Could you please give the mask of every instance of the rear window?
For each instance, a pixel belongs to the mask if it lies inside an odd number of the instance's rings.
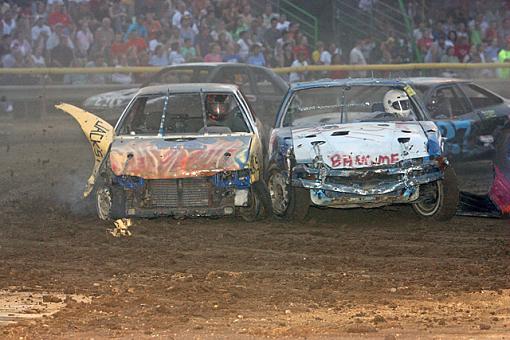
[[[182,68],[170,69],[162,72],[158,74],[148,82],[145,86],[149,85],[166,84],[191,83],[199,83],[208,82],[210,71],[213,69],[209,67],[205,68],[199,68],[195,67],[193,68]]]

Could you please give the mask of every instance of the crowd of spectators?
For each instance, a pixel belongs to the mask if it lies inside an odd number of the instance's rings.
[[[412,28],[412,39],[408,39],[408,35],[404,23],[398,29],[390,24],[376,29],[387,33],[383,39],[377,42],[369,37],[359,40],[356,45],[351,51],[349,58],[350,64],[419,62],[434,63],[495,63],[510,62],[510,1],[466,1],[462,0],[450,1],[443,1],[433,0],[424,2],[415,0],[406,2],[407,13],[414,24]],[[376,12],[378,0],[360,0],[360,6],[363,10]],[[470,76],[495,76],[495,71],[488,69],[480,69]],[[507,78],[510,72],[505,69],[500,69],[497,75]],[[454,71],[445,71],[443,75],[452,75]]]
[[[495,2],[477,1],[444,1],[420,10],[417,0],[407,2],[407,9],[415,24],[410,41],[409,35],[393,27],[377,28],[388,34],[381,41],[371,37],[358,40],[353,48],[347,46],[346,53],[334,42],[317,41],[315,46],[311,46],[306,35],[301,31],[299,23],[289,21],[284,14],[275,13],[270,3],[253,9],[251,0],[18,0],[14,1],[0,1],[0,30],[2,34],[0,45],[1,66],[5,68],[22,67],[41,67],[162,66],[193,62],[239,62],[270,67],[341,64],[396,63],[413,61],[430,62],[504,62],[510,59],[510,1]],[[81,74],[65,75],[63,82],[73,84],[116,82],[129,83],[140,81],[130,74]],[[365,72],[334,71],[326,75],[332,78],[341,78],[349,76],[365,76]],[[377,0],[362,0],[359,6],[369,12],[377,5]],[[307,74],[295,72],[289,74],[289,81],[303,81]],[[485,76],[493,75],[491,70],[482,70]],[[502,70],[500,76],[508,76],[508,71]],[[451,8],[444,7],[455,2]]]
[[[0,29],[3,33],[0,48],[1,63],[4,68],[23,67],[41,67],[162,66],[193,62],[240,62],[271,67],[288,66],[313,58],[307,37],[300,31],[299,23],[291,22],[283,15],[273,12],[273,7],[269,4],[257,11],[252,9],[250,0],[45,0],[29,1],[0,1]],[[90,75],[82,74],[66,75],[64,82],[73,84],[114,82],[127,84],[138,80],[131,75],[119,73],[109,76],[102,74]],[[329,63],[332,57],[322,53],[318,58]]]

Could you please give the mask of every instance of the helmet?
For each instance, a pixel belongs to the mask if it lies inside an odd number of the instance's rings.
[[[227,108],[227,102],[226,104],[227,95],[213,94],[209,94],[206,98],[206,110],[208,118],[215,121],[221,121],[225,119],[228,113]]]
[[[407,118],[410,113],[410,101],[408,96],[403,90],[392,89],[387,92],[384,96],[383,102],[385,111],[394,115],[400,118]]]

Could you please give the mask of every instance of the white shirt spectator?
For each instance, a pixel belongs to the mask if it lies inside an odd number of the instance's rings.
[[[112,81],[113,83],[124,84],[129,84],[133,82],[133,80],[131,74],[132,73],[114,73],[116,74],[112,74]],[[120,65],[116,65],[115,68],[121,68],[124,66]]]
[[[90,30],[79,30],[76,35],[76,39],[77,45],[78,48],[81,53],[86,54],[93,42],[93,36]]]
[[[10,19],[12,20],[8,23],[4,20],[2,20],[3,30],[3,35],[11,35],[16,28],[16,20],[14,19]]]
[[[248,56],[249,54],[249,50],[250,44],[243,39],[239,39],[237,42],[237,43],[239,46],[239,51],[238,53],[241,58],[241,59],[245,60]]]
[[[185,62],[185,58],[177,51],[171,51],[169,55],[169,64],[172,65],[176,65],[181,64]]]
[[[33,54],[30,56],[31,60],[31,61],[34,67],[46,67],[45,60],[43,56],[37,56]]]
[[[280,31],[288,30],[290,23],[287,19],[286,21],[282,22],[279,21],[277,24],[276,29],[278,29]]]
[[[324,65],[331,65],[332,57],[330,52],[326,50],[325,50],[321,53],[320,58],[320,62]]]
[[[32,27],[31,32],[31,38],[34,43],[39,37],[39,36],[42,32],[46,32],[48,38],[49,38],[51,34],[51,30],[49,27],[49,26],[42,24],[44,25],[40,26],[36,25]]]
[[[149,49],[150,52],[153,53],[158,45],[161,45],[161,41],[160,43],[155,37],[154,39],[150,40],[148,45]]]
[[[306,73],[304,72],[291,72],[289,76],[289,80],[291,83],[294,82],[300,82],[305,80]],[[308,64],[306,60],[302,62],[300,62],[297,58],[291,65],[291,67],[301,67],[308,66]]]

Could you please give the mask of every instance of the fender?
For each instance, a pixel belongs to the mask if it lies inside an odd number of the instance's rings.
[[[80,125],[92,148],[94,159],[94,166],[91,174],[87,182],[83,197],[87,197],[92,191],[100,168],[113,140],[114,134],[114,128],[109,123],[93,114],[70,104],[64,103],[55,106],[55,107],[71,115]]]

